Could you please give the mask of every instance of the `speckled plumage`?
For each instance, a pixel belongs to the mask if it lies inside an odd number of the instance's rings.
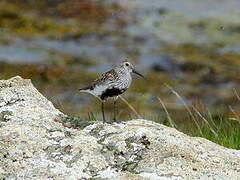
[[[114,111],[115,109],[115,102],[118,96],[126,91],[130,86],[132,81],[132,77],[131,74],[132,72],[137,74],[143,77],[143,76],[134,70],[133,65],[129,62],[125,61],[120,64],[112,69],[106,72],[101,75],[90,85],[84,88],[80,88],[80,92],[84,92],[89,93],[100,99],[102,103],[103,118],[105,122],[104,111],[104,102],[107,98],[112,97],[114,97]],[[115,116],[115,112],[114,115],[114,119],[116,119]]]
[[[120,65],[104,73],[100,76],[89,86],[85,88],[80,89],[80,91],[89,93],[101,99],[101,100],[105,100],[109,97],[112,97],[117,96],[123,93],[130,87],[132,80],[132,78],[129,70],[127,69],[125,69]]]

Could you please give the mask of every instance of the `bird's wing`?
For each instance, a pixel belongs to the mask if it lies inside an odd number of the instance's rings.
[[[93,87],[98,86],[109,86],[116,81],[118,81],[116,80],[120,77],[118,77],[118,73],[113,69],[110,69],[112,70],[106,72],[99,76],[99,78],[98,78],[94,81],[92,85]]]
[[[117,84],[115,83],[118,81],[119,77],[117,72],[113,69],[111,70],[106,72],[99,76],[91,85],[80,89],[81,92],[88,92],[94,94],[95,96],[99,96],[108,89],[114,88]]]

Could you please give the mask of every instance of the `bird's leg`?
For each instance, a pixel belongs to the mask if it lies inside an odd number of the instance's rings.
[[[104,105],[104,101],[102,101],[102,111],[103,123],[107,122],[106,121],[105,118]]]
[[[113,120],[116,121],[118,120],[116,118],[118,110],[117,107],[117,101],[118,97],[114,97],[114,116]]]

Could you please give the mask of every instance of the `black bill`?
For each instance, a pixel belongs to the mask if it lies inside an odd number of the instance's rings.
[[[146,78],[141,74],[135,70],[132,71],[132,72],[140,76],[144,79]]]

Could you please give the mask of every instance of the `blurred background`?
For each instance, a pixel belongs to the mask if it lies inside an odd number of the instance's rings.
[[[0,79],[6,79],[17,75],[31,79],[40,92],[53,102],[56,107],[70,116],[78,116],[87,119],[90,113],[97,117],[101,115],[100,104],[98,100],[90,95],[78,93],[77,89],[88,84],[95,79],[97,75],[104,72],[124,59],[131,61],[141,73],[146,76],[147,82],[135,76],[133,84],[129,90],[123,96],[135,109],[141,116],[146,118],[187,129],[196,128],[196,120],[200,123],[206,118],[216,121],[225,117],[236,119],[240,113],[240,99],[238,95],[240,76],[240,1],[236,0],[111,0],[1,0],[0,5]],[[120,100],[119,118],[126,120],[136,117],[132,111]],[[111,117],[112,102],[108,102],[108,116]]]

